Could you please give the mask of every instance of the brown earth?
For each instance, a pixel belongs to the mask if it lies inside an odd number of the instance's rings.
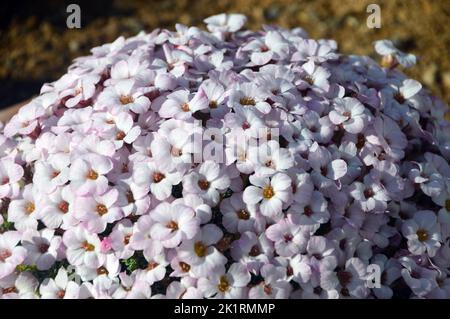
[[[70,29],[66,27],[66,4],[62,1],[15,1],[1,1],[5,8],[0,15],[0,106],[8,105],[37,94],[42,83],[56,79],[65,73],[73,58],[88,54],[91,47],[112,41],[120,35],[131,36],[142,30],[149,31],[157,27],[172,28],[178,22],[188,25],[202,25],[203,18],[222,12],[241,12],[249,17],[248,28],[257,29],[263,24],[276,24],[286,27],[302,27],[314,38],[331,38],[338,41],[341,52],[374,55],[372,41],[386,38],[394,40],[398,47],[419,56],[418,66],[406,71],[410,76],[419,80],[431,89],[433,93],[444,98],[450,105],[450,0],[411,0],[407,1],[357,0],[338,0],[334,1],[316,0],[219,0],[215,1],[199,0],[192,1],[184,0],[144,1],[137,0],[121,1],[109,1],[103,0],[79,1],[82,15],[82,29]],[[378,3],[381,8],[382,24],[380,29],[369,29],[366,24],[367,17],[366,8],[369,3]]]

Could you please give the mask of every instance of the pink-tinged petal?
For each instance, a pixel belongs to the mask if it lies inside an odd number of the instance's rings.
[[[200,88],[193,98],[189,103],[191,111],[194,112],[204,109],[208,108],[208,104],[209,102],[206,95],[204,91]]]
[[[171,208],[171,204],[170,204],[166,202],[162,202],[153,210],[152,211],[150,215],[152,220],[157,221],[155,222],[166,224],[170,222],[172,218],[172,215],[170,214]],[[149,220],[145,225],[148,227],[148,226],[152,224]],[[143,221],[147,221],[145,220],[143,219]]]
[[[329,116],[330,120],[333,124],[338,125],[346,121],[349,118],[346,116],[340,115],[339,113],[334,110],[332,110],[331,112],[330,110]]]
[[[254,174],[249,177],[249,179],[251,184],[262,188],[268,184],[269,184],[269,179],[265,177],[258,176]]]
[[[73,97],[69,99],[65,102],[65,104],[68,108],[72,108],[78,105],[82,99],[82,95],[80,94],[78,94]]]
[[[260,207],[261,212],[264,216],[273,217],[282,212],[282,203],[280,199],[276,198],[272,198],[269,200],[263,200]]]
[[[271,109],[272,109],[269,103],[265,102],[258,102],[256,105],[256,107],[261,113],[266,114],[270,113]]]
[[[92,197],[79,197],[75,200],[74,207],[74,214],[76,218],[85,219],[85,218],[89,218],[90,215],[95,212],[96,207],[97,203]]]
[[[126,60],[121,60],[115,64],[111,69],[111,77],[115,79],[124,79],[128,77],[129,76],[128,69],[128,64]]]
[[[115,87],[116,90],[119,95],[121,95],[128,96],[131,91],[134,84],[134,80],[132,79],[125,79],[127,80],[120,81]]]
[[[176,88],[177,82],[175,76],[169,73],[164,73],[160,74],[157,74],[155,78],[155,87],[162,90],[172,90]]]
[[[180,103],[176,101],[171,99],[167,99],[161,106],[161,108],[158,112],[160,117],[165,118],[170,118],[172,117],[179,112],[181,105]]]
[[[256,204],[262,200],[263,198],[263,191],[261,188],[253,186],[248,186],[244,191],[243,195],[243,199],[245,203],[252,205],[252,204]]]
[[[278,191],[279,190],[284,190],[290,187],[291,185],[291,180],[289,176],[285,174],[281,173],[278,173],[272,177],[271,184],[274,189],[274,190]]]
[[[119,194],[118,190],[113,188],[101,196],[102,203],[108,207],[112,206],[117,200],[119,196]]]
[[[233,263],[235,264],[232,264],[228,271],[229,276],[232,278],[232,282],[230,284],[235,287],[244,287],[250,282],[251,278],[251,276],[246,267],[242,264],[238,263]]]
[[[83,257],[84,264],[88,267],[96,269],[101,266],[100,260],[98,254],[95,252],[89,252],[85,254],[84,255],[84,259]]]
[[[129,144],[130,144],[136,140],[140,135],[141,133],[141,128],[138,126],[136,126],[132,128],[125,137],[123,141]]]
[[[8,231],[2,234],[2,239],[5,244],[6,245],[11,249],[16,246],[21,239],[21,234],[17,231]]]
[[[220,168],[218,164],[212,161],[206,161],[200,166],[199,173],[207,178],[208,181],[211,181],[215,179],[219,176],[220,170]]]
[[[141,96],[136,98],[135,98],[134,102],[131,106],[131,110],[135,113],[140,114],[144,113],[149,110],[149,108],[151,103],[149,99],[145,96]]]
[[[180,243],[182,239],[183,235],[180,231],[178,231],[172,235],[167,236],[170,238],[163,240],[163,242],[162,243],[165,248],[173,248],[177,247]]]
[[[217,179],[216,179],[211,183],[211,187],[215,188],[219,190],[223,190],[227,188],[230,184],[230,178],[226,175],[224,175]]]
[[[105,156],[101,156],[99,155],[94,157],[92,163],[90,164],[94,167],[93,168],[98,174],[103,175],[107,174],[113,167],[112,161],[108,158]]]
[[[256,65],[264,65],[266,64],[271,60],[273,56],[273,52],[271,51],[268,51],[264,52],[253,52],[251,55],[251,62],[255,64]]]
[[[89,168],[87,164],[84,160],[80,159],[76,159],[72,164],[70,168],[69,179],[74,180],[84,179],[87,174],[89,170]]]
[[[159,200],[164,200],[171,196],[172,188],[172,184],[167,182],[162,182],[158,183],[152,183],[150,186],[151,193]]]
[[[84,255],[84,251],[80,248],[78,249],[67,251],[67,260],[68,260],[70,264],[77,266],[77,265],[81,265],[83,262]]]
[[[157,240],[165,240],[169,235],[172,231],[173,230],[160,223],[157,223],[152,226],[150,233],[152,237],[153,238]]]
[[[90,232],[93,233],[101,233],[105,231],[107,225],[106,221],[99,216],[97,217],[92,217],[92,218],[85,221],[80,223]]]

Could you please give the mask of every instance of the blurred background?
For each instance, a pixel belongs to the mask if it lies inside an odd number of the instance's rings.
[[[368,54],[375,58],[372,41],[385,38],[393,40],[400,49],[416,54],[419,58],[418,65],[406,72],[412,77],[422,82],[435,94],[444,98],[450,105],[450,0],[328,0],[159,0],[129,0],[125,1],[113,0],[67,1],[55,0],[41,1],[13,0],[1,0],[0,5],[0,108],[4,108],[36,95],[44,82],[53,81],[65,73],[73,58],[88,54],[91,47],[112,41],[121,35],[128,36],[136,34],[141,30],[150,31],[157,27],[173,29],[176,22],[201,26],[203,18],[222,12],[237,12],[246,14],[249,18],[248,27],[255,30],[263,24],[276,24],[286,27],[302,27],[314,38],[331,38],[337,40],[342,53]],[[371,2],[381,6],[381,29],[369,29],[366,25],[366,8]],[[66,22],[68,15],[66,8],[69,3],[78,3],[81,8],[81,29],[67,29]]]

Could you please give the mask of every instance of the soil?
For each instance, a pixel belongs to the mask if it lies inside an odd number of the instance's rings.
[[[81,29],[68,29],[66,25],[66,8],[69,2],[59,1],[16,1],[2,1],[0,16],[0,108],[37,94],[42,83],[54,80],[62,75],[75,57],[88,54],[90,48],[112,41],[121,35],[128,36],[136,34],[141,30],[150,31],[157,27],[173,29],[176,23],[202,26],[203,18],[222,12],[238,12],[246,14],[249,18],[248,27],[252,29],[260,28],[262,24],[276,24],[286,27],[303,27],[313,38],[331,38],[337,40],[342,53],[374,55],[373,41],[386,38],[394,40],[399,48],[415,54],[419,57],[418,65],[406,72],[426,85],[435,94],[442,97],[450,105],[450,0],[411,0],[407,1],[393,0],[338,0],[334,1],[316,0],[215,0],[179,0],[147,1],[139,0],[117,1],[102,0],[76,1],[81,7]],[[369,29],[366,24],[367,17],[366,8],[371,2],[381,6],[381,29]]]

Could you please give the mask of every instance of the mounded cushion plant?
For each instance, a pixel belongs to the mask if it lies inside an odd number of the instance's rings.
[[[414,65],[415,57],[397,50],[389,40],[376,41],[375,50],[382,56],[381,65],[367,56],[339,54],[335,40],[311,40],[301,28],[289,30],[269,25],[256,32],[241,29],[247,18],[238,14],[222,14],[205,19],[207,30],[176,24],[176,31],[156,30],[94,48],[90,56],[78,58],[58,81],[43,85],[40,95],[27,104],[3,128],[0,137],[0,297],[5,298],[266,298],[386,298],[397,297],[450,298],[450,228],[450,156],[449,123],[444,120],[445,104],[398,69]]]

